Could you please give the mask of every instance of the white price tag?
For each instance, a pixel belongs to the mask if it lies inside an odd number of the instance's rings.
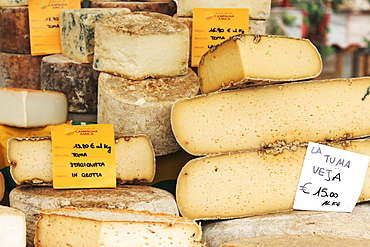
[[[336,148],[316,143],[310,142],[308,146],[297,190],[293,208],[297,210],[329,211],[348,212],[352,212],[361,193],[367,171],[369,165],[370,157],[368,156]]]

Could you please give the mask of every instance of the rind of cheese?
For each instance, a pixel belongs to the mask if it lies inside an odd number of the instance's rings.
[[[370,116],[370,97],[369,93],[370,77],[349,78],[290,83],[265,86],[220,92],[198,96],[188,99],[178,101],[174,103],[171,115],[172,129],[177,140],[183,149],[194,155],[200,155],[241,150],[266,146],[279,140],[283,140],[289,143],[298,140],[302,142],[313,141],[322,141],[326,139],[346,139],[350,137],[361,137],[369,135],[368,120]]]
[[[67,121],[67,117],[68,113],[67,108],[67,98],[65,94],[52,91],[37,90],[8,88],[0,88],[0,104],[2,108],[0,112],[0,124],[18,127],[30,128],[33,127],[40,127],[53,124],[61,124]]]
[[[35,224],[38,218],[40,209],[55,209],[68,207],[87,208],[125,209],[141,211],[148,211],[154,213],[162,213],[166,214],[179,215],[176,203],[173,195],[165,190],[147,186],[122,185],[115,188],[84,189],[62,190],[56,190],[51,187],[44,187],[28,185],[21,185],[13,189],[9,195],[9,200],[10,206],[20,210],[26,215],[27,229],[27,246],[33,246],[33,242],[35,235]]]
[[[126,8],[83,8],[81,9],[77,9],[61,10],[60,17],[61,44],[62,54],[67,57],[82,63],[92,63],[93,61],[95,41],[95,23],[105,18],[116,15],[122,15],[132,12]]]
[[[146,2],[130,1],[108,2],[102,2],[90,1],[89,5],[91,9],[92,8],[127,8],[134,12],[137,11],[142,11],[155,12],[165,14],[172,16],[177,12],[177,6],[175,2],[173,1],[144,1]]]
[[[28,5],[28,0],[0,0],[0,7],[6,7],[23,6]]]
[[[156,79],[132,80],[102,72],[99,76],[98,83],[98,114],[97,119],[99,124],[109,123],[113,125],[116,136],[145,134],[149,137],[153,145],[156,156],[164,155],[178,151],[180,148],[172,132],[170,119],[171,109],[174,102],[178,99],[195,96],[199,90],[199,80],[195,73],[190,68],[186,76],[167,77]]]
[[[0,52],[12,53],[21,54],[31,54],[30,48],[29,27],[28,6],[23,7],[2,7],[0,10]]]
[[[11,165],[10,171],[13,178],[17,185],[26,184],[40,185],[51,184],[53,180],[52,167],[52,143],[50,135],[41,137],[16,137],[8,139],[7,150],[7,157],[8,161]],[[155,158],[153,148],[150,141],[147,136],[142,135],[140,136],[128,136],[119,138],[117,137],[115,142],[116,154],[116,166],[117,180],[118,184],[149,183],[153,181],[155,174]]]
[[[127,210],[87,209],[65,208],[64,209],[44,210],[40,211],[40,217],[36,224],[36,229],[35,244],[40,247],[53,246],[109,246],[113,247],[130,246],[178,246],[191,247],[202,246],[201,242],[201,228],[196,222],[177,216],[139,211]],[[77,231],[70,229],[78,229]]]
[[[43,90],[57,91],[66,94],[68,101],[68,113],[97,113],[97,88],[99,72],[95,71],[90,63],[81,63],[66,57],[60,54],[56,54],[43,57],[41,64],[41,82],[40,88]]]
[[[270,15],[271,5],[271,0],[178,0],[178,6],[177,15],[180,16],[190,17],[193,16],[193,9],[196,8],[249,8],[249,19],[268,19]]]
[[[3,199],[5,191],[5,182],[3,174],[0,172],[0,201]]]
[[[95,50],[93,68],[97,70],[123,76],[126,78],[136,80],[144,79],[149,77],[156,78],[185,75],[188,71],[189,47],[189,31],[186,26],[174,18],[164,14],[141,11],[119,16],[108,17],[96,24],[95,33]]]
[[[277,154],[271,153],[265,153],[261,150],[241,152],[204,157],[191,160],[182,169],[177,180],[176,197],[180,213],[185,217],[196,219],[224,219],[266,214],[292,210],[301,171],[307,148],[299,145],[286,146],[284,150]],[[343,146],[339,144],[333,146],[342,149],[366,155],[370,153],[370,139],[363,139],[358,141],[344,142]],[[370,200],[370,168],[367,173],[362,191],[358,202]]]
[[[201,89],[202,93],[207,93],[216,91],[230,87],[239,87],[260,85],[275,82],[282,82],[303,80],[315,78],[322,72],[322,59],[317,49],[308,39],[304,39],[280,36],[265,35],[241,34],[232,37],[207,51],[201,58],[199,65],[199,76],[201,80]]]
[[[26,225],[25,214],[19,210],[11,207],[0,205],[0,229],[1,227],[0,236],[0,244],[5,247],[5,246],[14,247],[22,247],[26,246]]]

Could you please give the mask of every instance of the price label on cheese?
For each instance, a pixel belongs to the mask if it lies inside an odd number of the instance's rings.
[[[81,2],[78,0],[28,0],[29,18],[30,37],[31,53],[33,55],[41,55],[54,54],[61,53],[60,30],[59,21],[60,11],[66,9],[77,9],[81,8]]]
[[[64,125],[51,126],[52,144],[53,183],[54,189],[77,188],[93,188],[116,187],[116,171],[115,148],[115,143],[113,126],[110,124],[72,125],[62,124]]]
[[[211,48],[232,36],[239,34],[244,34],[248,33],[249,27],[249,9],[245,8],[194,8],[193,13],[192,40],[191,55],[192,53],[191,64],[193,67],[197,67],[202,55]]]
[[[348,212],[352,212],[356,204],[361,193],[367,171],[369,165],[370,157],[365,155],[360,154],[328,146],[310,142],[308,146],[296,194],[293,208],[299,210],[327,211]]]

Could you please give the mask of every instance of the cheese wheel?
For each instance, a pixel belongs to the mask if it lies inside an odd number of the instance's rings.
[[[302,142],[313,141],[321,141],[327,139],[346,139],[352,137],[369,136],[369,130],[367,123],[370,116],[370,97],[369,93],[370,77],[349,78],[290,83],[227,91],[214,93],[176,101],[171,114],[172,128],[177,140],[184,150],[194,155],[200,155],[241,150],[266,146],[279,140],[284,140],[288,143],[298,140]]]
[[[56,54],[43,57],[41,64],[41,83],[40,87],[42,90],[57,91],[66,94],[68,101],[68,111],[71,113],[97,113],[97,88],[99,72],[95,71],[90,63],[81,63],[66,57],[60,54]]]
[[[201,242],[201,227],[195,222],[182,217],[165,214],[156,214],[144,211],[125,210],[89,209],[63,208],[65,209],[41,210],[40,217],[36,224],[36,233],[35,242],[39,247],[55,246],[104,246],[119,247],[128,245],[133,246],[178,246],[191,247],[202,246]]]
[[[0,104],[3,108],[0,112],[0,124],[17,127],[31,128],[32,127],[41,127],[53,124],[61,124],[67,121],[67,98],[65,94],[53,91],[35,90],[27,89],[5,88],[0,88]]]
[[[28,6],[23,6],[21,7],[4,7],[0,8],[0,52],[12,53],[21,54],[31,54],[30,45],[29,27]]]
[[[28,5],[28,0],[0,0],[0,7],[8,7],[19,6]]]
[[[292,144],[274,148],[266,151],[262,150],[239,152],[220,155],[208,156],[191,160],[182,169],[177,180],[176,196],[180,212],[183,216],[195,219],[219,219],[234,218],[292,210],[295,196],[307,148],[300,144]],[[346,142],[332,146],[365,155],[370,154],[370,138],[356,141]],[[358,201],[365,201],[370,199],[370,170],[368,170],[362,191]],[[263,153],[268,151],[272,153]]]
[[[44,185],[46,184],[51,185],[53,180],[52,165],[52,143],[50,135],[41,137],[16,137],[8,139],[7,148],[7,159],[11,166],[10,171],[13,178],[18,185],[23,184]],[[115,144],[116,154],[116,165],[117,181],[119,184],[132,183],[149,183],[153,181],[155,173],[155,158],[153,148],[147,136],[125,136],[127,137],[116,138]]]
[[[172,16],[177,12],[177,6],[175,2],[173,1],[148,1],[144,2],[136,1],[130,1],[108,2],[98,2],[92,1],[94,2],[90,2],[90,8],[127,8],[134,12],[139,11],[155,12],[165,14]]]
[[[174,18],[167,15],[158,13],[140,11],[142,12],[133,12],[126,15],[109,17],[97,23],[95,30],[95,44],[93,68],[99,71],[111,73],[122,76],[129,79],[137,80],[144,79],[149,77],[156,78],[185,75],[188,71],[189,47],[189,31],[186,26]]]
[[[1,246],[18,247],[22,247],[26,246],[26,225],[25,214],[21,211],[17,209],[11,207],[0,205],[0,229],[1,227],[0,236],[0,240]]]
[[[193,9],[196,8],[249,8],[249,15],[250,19],[268,19],[270,15],[271,4],[271,0],[258,0],[260,1],[252,0],[178,0],[178,8],[177,12],[178,16],[184,16],[189,17],[193,16]]]
[[[60,26],[61,36],[60,34],[62,54],[67,57],[82,63],[92,63],[94,54],[95,38],[95,23],[107,17],[117,15],[122,15],[132,12],[126,8],[108,8],[104,9],[98,8],[83,8],[81,9],[77,9],[61,10],[60,17]]]
[[[219,221],[208,221],[202,224],[203,236],[202,241],[207,243],[207,247],[219,247],[226,243],[240,239],[260,237],[264,236],[271,239],[274,235],[325,236],[335,238],[354,238],[360,240],[364,240],[364,246],[368,246],[370,226],[369,222],[370,212],[370,203],[363,203],[357,205],[351,213],[339,212],[307,211],[294,211],[256,216],[247,217],[243,218]],[[349,244],[334,244],[327,246],[357,246]],[[300,244],[294,245],[279,245],[282,246],[304,246],[302,242]],[[270,245],[259,245],[262,246],[272,246]],[[269,244],[273,244],[272,239]],[[312,246],[321,246],[319,245],[309,245]],[[341,243],[339,239],[337,243]],[[326,242],[322,241],[323,245]]]
[[[33,56],[29,54],[20,54],[8,53],[0,52],[0,87],[16,88],[35,89],[40,89],[40,71],[41,61],[44,56]]]
[[[322,62],[320,54],[314,45],[309,40],[289,37],[266,35],[241,34],[232,37],[210,49],[201,57],[199,64],[199,76],[201,80],[201,89],[202,93],[207,93],[216,91],[230,87],[238,87],[268,84],[274,82],[295,81],[315,78],[322,72]]]
[[[148,211],[154,213],[163,213],[167,214],[178,215],[178,212],[175,200],[172,194],[161,189],[145,186],[136,186],[132,185],[120,186],[108,189],[85,189],[63,190],[56,190],[51,187],[41,187],[35,186],[23,185],[17,187],[10,192],[9,199],[10,206],[20,210],[26,215],[27,229],[27,246],[34,246],[33,242],[35,235],[35,224],[38,218],[40,209],[53,209],[69,207],[88,208],[123,209],[130,209],[140,211]]]
[[[176,152],[180,149],[172,132],[170,120],[171,108],[174,102],[178,99],[190,97],[196,95],[199,90],[199,84],[198,77],[190,68],[187,75],[183,76],[169,77],[157,79],[132,80],[102,72],[99,76],[98,83],[98,115],[97,119],[99,124],[113,124],[116,136],[145,134],[149,137],[153,145],[156,156],[164,155]]]

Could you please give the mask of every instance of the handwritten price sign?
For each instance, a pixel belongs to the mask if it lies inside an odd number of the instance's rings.
[[[293,208],[300,210],[332,211],[345,212],[352,212],[361,193],[369,163],[370,157],[365,155],[360,154],[328,146],[310,142],[308,146],[297,190]]]

